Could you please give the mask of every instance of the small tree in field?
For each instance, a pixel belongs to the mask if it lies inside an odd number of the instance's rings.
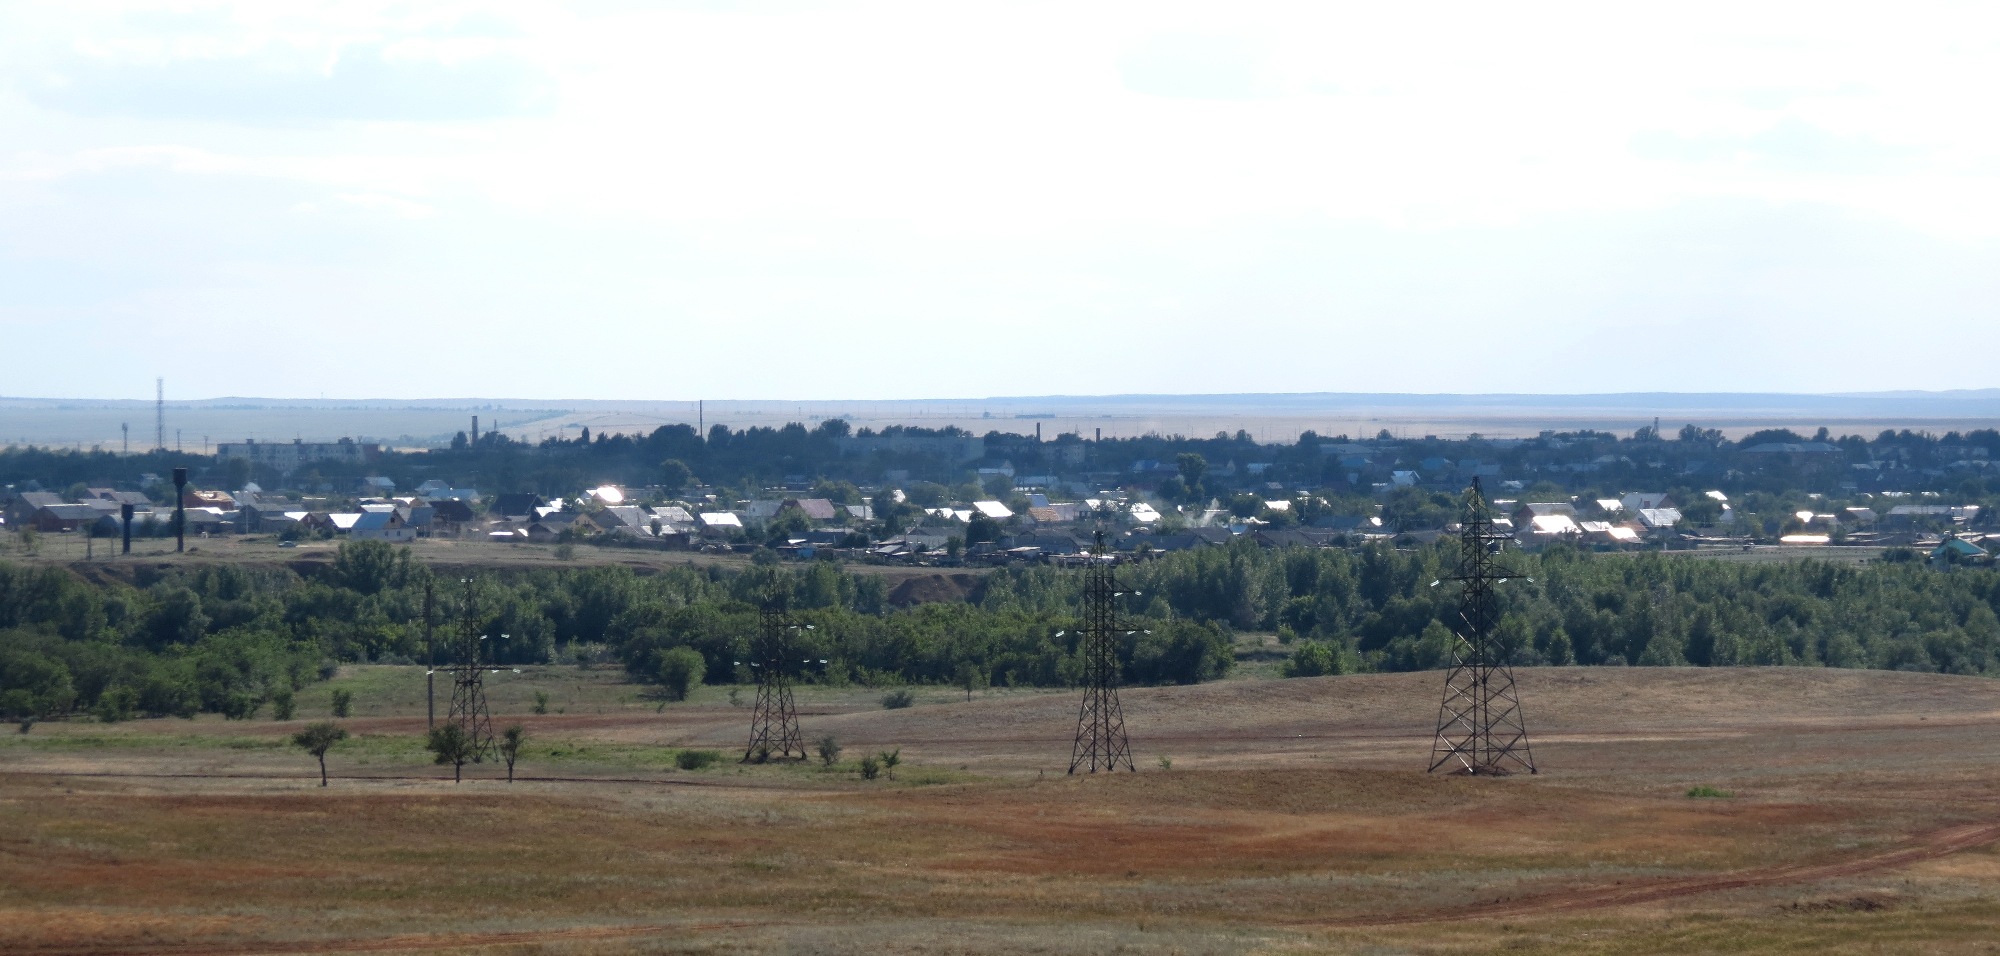
[[[353,695],[351,691],[343,689],[337,689],[332,692],[331,699],[331,706],[333,715],[338,718],[347,718],[350,714]]]
[[[705,678],[705,660],[699,652],[689,647],[681,646],[670,649],[661,655],[660,678],[672,700],[685,701],[692,689],[699,686]]]
[[[832,767],[838,759],[843,749],[834,735],[825,735],[817,743],[817,752],[825,767]]]
[[[432,728],[429,733],[426,746],[434,755],[436,764],[452,764],[454,768],[454,782],[462,782],[462,767],[474,757],[473,741],[457,723],[445,723]]]
[[[965,689],[968,702],[972,699],[974,692],[987,686],[988,680],[984,670],[968,662],[960,664],[957,670],[955,683]]]
[[[506,728],[499,743],[499,751],[506,764],[509,784],[513,781],[515,764],[527,737],[523,725],[516,724]]]
[[[322,778],[322,787],[327,786],[326,755],[331,748],[348,737],[348,731],[330,721],[324,721],[309,725],[292,737],[292,743],[308,752],[318,760]]]

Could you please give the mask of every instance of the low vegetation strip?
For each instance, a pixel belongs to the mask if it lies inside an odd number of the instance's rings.
[[[1623,883],[1547,893],[1412,914],[1372,915],[1320,922],[1313,925],[1347,928],[1506,918],[1652,903],[1682,897],[1756,887],[1808,883],[1901,868],[1917,863],[2000,842],[2000,822],[1954,826],[1922,834],[1894,848],[1832,862],[1784,864],[1711,876]]]

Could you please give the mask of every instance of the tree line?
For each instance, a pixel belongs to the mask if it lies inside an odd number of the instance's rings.
[[[93,583],[62,567],[0,564],[0,709],[13,716],[251,713],[347,662],[414,663],[430,661],[424,617],[428,592],[433,629],[446,634],[467,620],[492,643],[497,664],[613,660],[643,680],[747,681],[746,654],[761,606],[779,601],[808,629],[800,647],[804,680],[873,685],[982,683],[1003,686],[1066,687],[1078,677],[1079,577],[1053,566],[996,570],[965,601],[894,607],[882,578],[824,562],[736,567],[682,565],[644,574],[608,567],[509,570],[462,581],[410,560],[409,552],[381,542],[351,542],[319,571],[216,565],[140,569],[134,582]],[[1501,589],[1500,635],[1524,665],[1806,665],[1985,674],[2000,666],[2000,574],[1991,568],[1931,569],[1906,551],[1865,567],[1806,561],[1743,563],[1662,554],[1600,555],[1557,546],[1539,555],[1508,555],[1517,575]],[[1234,631],[1273,631],[1295,648],[1294,674],[1423,669],[1448,661],[1457,593],[1444,579],[1457,558],[1453,541],[1419,549],[1265,550],[1241,540],[1229,546],[1167,554],[1120,568],[1133,627],[1120,635],[1119,660],[1128,684],[1195,683],[1227,674]]]

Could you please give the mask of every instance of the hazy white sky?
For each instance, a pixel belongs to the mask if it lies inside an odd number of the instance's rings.
[[[1797,390],[1993,387],[2000,334],[2000,7],[1898,4],[1273,4],[369,3],[65,3],[0,5],[0,395],[146,397],[161,373],[175,396],[876,398],[1121,392]]]

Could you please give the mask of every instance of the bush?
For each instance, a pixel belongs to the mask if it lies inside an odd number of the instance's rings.
[[[894,776],[893,770],[900,764],[900,747],[894,750],[881,752],[879,758],[882,769],[888,772],[890,776]]]
[[[1337,651],[1324,642],[1308,641],[1298,647],[1284,664],[1282,670],[1285,677],[1310,677],[1340,674],[1342,670],[1340,657]]]
[[[562,561],[570,561],[574,559],[576,554],[576,549],[574,544],[566,541],[557,545],[553,550],[553,554],[556,559]]]
[[[691,771],[700,770],[720,762],[724,757],[719,751],[709,750],[681,750],[675,754],[675,764],[680,770]]]
[[[833,735],[825,735],[817,743],[817,752],[824,766],[829,768],[833,766],[838,759],[843,749]]]
[[[287,721],[292,720],[295,714],[295,694],[290,688],[281,688],[271,694],[271,701],[273,709],[273,719],[279,721]]]
[[[885,709],[898,709],[907,708],[913,705],[915,701],[913,693],[906,688],[899,688],[881,697],[881,706]]]
[[[880,761],[875,755],[871,754],[863,757],[860,763],[860,774],[864,780],[873,780],[877,778],[882,769]]]
[[[137,693],[133,689],[121,685],[108,688],[101,694],[92,712],[100,722],[110,723],[131,719],[137,704]]]
[[[1707,785],[1699,785],[1689,789],[1686,793],[1687,798],[1730,798],[1734,796],[1733,792],[1726,791]]]
[[[686,700],[692,688],[701,684],[705,675],[705,660],[700,653],[686,646],[678,646],[665,651],[660,657],[660,679],[672,700],[681,701]]]
[[[534,704],[532,710],[533,714],[542,715],[547,714],[550,697],[548,693],[544,691],[536,690],[534,696]]]
[[[332,715],[337,718],[347,718],[350,714],[353,696],[351,691],[343,689],[333,690],[331,699]]]

